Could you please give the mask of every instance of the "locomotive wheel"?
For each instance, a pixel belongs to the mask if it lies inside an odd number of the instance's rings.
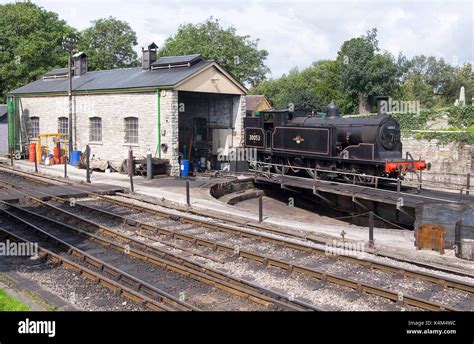
[[[287,165],[288,165],[290,170],[295,174],[297,174],[301,172],[301,167],[305,167],[304,161],[302,159],[298,158],[294,158],[292,159],[288,158],[287,161]]]
[[[274,166],[275,172],[279,174],[287,174],[288,170],[288,167],[284,166]],[[282,159],[278,159],[273,163],[280,165],[286,165],[284,161]]]

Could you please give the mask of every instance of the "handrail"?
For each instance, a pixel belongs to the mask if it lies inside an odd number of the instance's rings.
[[[366,179],[370,177],[373,181],[373,185],[377,188],[380,181],[388,181],[397,183],[397,193],[401,194],[402,179],[397,179],[379,176],[368,175],[361,173],[333,170],[322,169],[318,168],[287,166],[288,165],[256,161],[251,161],[249,164],[249,169],[253,172],[264,174],[281,176],[307,180],[307,178],[296,176],[290,176],[283,173],[285,168],[287,169],[302,170],[310,171],[314,176],[314,181],[343,184],[348,184],[346,183],[341,183],[333,180],[329,181],[318,178],[318,173],[332,173],[345,176],[349,176],[352,180],[351,185],[359,187],[370,188],[363,185],[359,185],[355,182],[357,177]],[[466,177],[466,184],[462,184],[453,182],[437,181],[430,180],[422,177],[428,173],[419,171],[420,173],[414,172],[408,177],[403,180],[404,184],[410,186],[415,186],[420,190],[424,187],[428,186],[428,189],[432,190],[449,191],[464,191],[467,196],[472,189],[470,183],[470,173],[463,175],[461,174],[457,175]],[[280,173],[270,172],[270,170],[264,171],[257,170],[257,166],[266,166],[270,168],[275,167],[283,171]],[[433,187],[432,184],[437,186],[441,184],[446,185],[446,188]],[[462,188],[449,188],[449,186],[459,186]],[[432,173],[428,175],[434,175]],[[416,175],[416,178],[412,175]]]

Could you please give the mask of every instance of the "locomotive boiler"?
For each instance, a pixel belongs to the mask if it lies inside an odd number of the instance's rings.
[[[403,159],[400,126],[397,120],[387,113],[388,105],[388,97],[377,97],[377,115],[367,117],[351,118],[340,117],[338,106],[333,101],[328,105],[324,116],[317,116],[312,113],[284,110],[268,110],[259,112],[259,117],[244,117],[245,139],[246,148],[257,148],[257,159],[262,162],[273,163],[272,168],[279,173],[296,172],[304,170],[314,177],[312,169],[316,168],[322,172],[317,175],[321,178],[345,178],[344,172],[349,172],[364,176],[378,176],[392,178],[402,177],[408,171],[415,171],[427,169],[431,166],[423,160],[414,160],[409,153]]]

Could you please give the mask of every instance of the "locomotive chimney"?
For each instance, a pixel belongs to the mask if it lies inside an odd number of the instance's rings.
[[[340,117],[339,112],[339,108],[334,101],[331,101],[330,104],[328,104],[326,111],[326,118],[329,119],[338,118]]]
[[[387,96],[380,96],[376,98],[377,106],[377,115],[381,116],[384,115],[388,115],[389,103],[389,97]]]

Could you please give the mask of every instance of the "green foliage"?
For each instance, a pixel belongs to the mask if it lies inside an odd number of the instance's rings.
[[[429,110],[424,110],[419,113],[393,113],[392,115],[400,124],[401,130],[421,130],[426,129],[426,124],[427,126],[428,121],[433,120],[439,117],[439,113],[435,111]]]
[[[412,113],[391,114],[400,122],[401,129],[405,136],[412,136],[417,139],[436,140],[442,144],[444,143],[455,142],[463,144],[474,144],[474,107],[470,106],[462,107],[454,107],[437,110],[422,110],[420,114]],[[445,128],[439,131],[435,132],[412,133],[411,130],[424,130],[429,129],[427,126],[428,122],[433,121],[442,116],[447,114],[449,127]]]
[[[335,82],[336,77],[335,70],[335,61],[323,60],[314,63],[312,67],[299,71],[295,67],[288,75],[284,75],[279,79],[263,81],[257,86],[250,89],[250,94],[264,94],[267,98],[274,108],[287,108],[293,105],[297,108],[313,109],[317,111],[323,111],[328,103],[332,100],[338,98],[337,91],[332,87],[332,83]]]
[[[159,51],[159,56],[174,56],[194,54],[201,54],[207,59],[213,60],[234,76],[238,80],[243,83],[247,83],[254,85],[264,80],[266,75],[271,70],[263,63],[268,55],[268,51],[258,49],[258,40],[251,40],[250,36],[241,36],[237,34],[234,27],[222,28],[218,20],[211,17],[204,22],[197,24],[189,24],[181,25],[175,35],[167,39],[164,45]]]
[[[364,36],[352,39],[344,43],[339,52],[336,60],[328,60],[318,61],[301,72],[296,69],[278,79],[265,81],[250,90],[250,94],[264,94],[273,106],[277,108],[287,108],[291,102],[297,108],[311,108],[317,111],[324,111],[327,104],[332,100],[336,101],[342,113],[357,113],[360,99],[366,102],[368,97],[390,94],[396,92],[398,85],[398,78],[401,74],[401,63],[395,61],[392,55],[386,53],[378,54],[377,30],[373,29]]]
[[[371,29],[366,36],[358,37],[344,42],[338,53],[337,62],[337,66],[340,90],[351,99],[350,103],[352,112],[356,111],[355,104],[359,104],[359,109],[362,110],[369,96],[384,95],[391,94],[398,86],[399,69],[393,56],[386,52],[380,55],[378,52],[377,29]]]
[[[473,93],[474,77],[471,64],[467,63],[461,67],[454,67],[448,64],[442,59],[439,60],[432,56],[428,57],[421,55],[412,58],[408,63],[408,67],[402,78],[402,95],[403,99],[420,101],[421,105],[428,108],[439,106],[451,106],[459,96],[461,86],[464,86],[466,90],[466,100],[472,99]]]
[[[437,132],[435,133],[426,133],[416,133],[415,138],[419,140],[421,139],[428,140],[436,140],[440,144],[454,143],[463,144],[470,144],[470,145],[474,144],[474,137],[473,133],[468,132],[464,132],[444,133]]]
[[[452,126],[458,128],[465,128],[474,126],[474,106],[467,106],[463,107],[451,107],[450,112],[448,123]]]
[[[67,63],[67,56],[61,48],[61,43],[64,36],[73,36],[76,30],[69,26],[62,20],[58,19],[58,15],[30,2],[18,2],[13,4],[0,5],[0,103],[4,103],[8,92],[35,80],[49,70],[55,68],[64,67]]]
[[[93,25],[81,32],[78,50],[83,51],[88,55],[88,68],[91,70],[103,70],[119,68],[123,68],[139,66],[140,63],[137,58],[137,54],[132,47],[137,45],[137,38],[136,34],[126,22],[111,17],[103,19],[100,19],[92,22]]]
[[[13,297],[12,297],[6,293],[3,289],[0,289],[0,311],[27,311],[32,310],[28,306],[24,304],[20,301]]]

